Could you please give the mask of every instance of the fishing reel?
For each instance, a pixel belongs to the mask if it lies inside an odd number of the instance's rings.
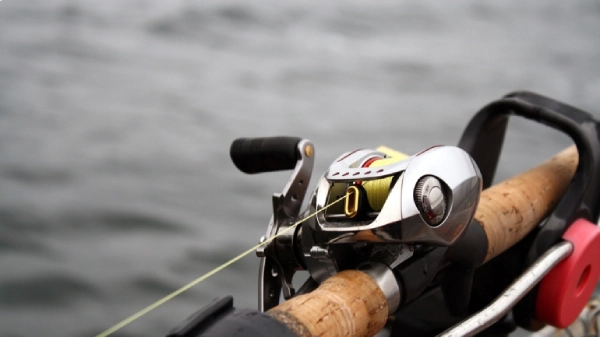
[[[264,311],[278,305],[281,292],[285,299],[310,291],[326,279],[345,269],[355,269],[365,262],[378,262],[393,271],[416,254],[425,255],[430,247],[451,246],[463,235],[474,216],[482,186],[482,177],[472,158],[462,149],[449,146],[431,147],[413,156],[408,156],[384,147],[374,150],[358,150],[345,153],[334,161],[319,181],[310,199],[308,209],[300,216],[300,207],[307,190],[314,161],[314,146],[307,140],[288,137],[238,139],[231,146],[231,157],[237,167],[245,173],[254,173],[295,168],[283,193],[273,195],[273,215],[263,240],[274,239],[256,251],[261,260],[259,274],[259,310]],[[308,270],[310,277],[297,293],[292,284],[292,279],[296,270]],[[397,308],[401,301],[399,293],[392,306]]]
[[[324,319],[312,315],[313,306],[307,306],[308,315],[293,315],[316,293],[326,300],[312,302],[328,308],[343,297],[330,294],[331,290],[373,296],[366,288],[354,289],[336,282],[365,276],[378,286],[378,299],[368,312],[381,312],[387,306],[386,325],[391,336],[499,336],[507,336],[519,326],[535,332],[546,324],[564,328],[575,319],[593,292],[600,275],[600,229],[595,225],[600,216],[600,121],[590,114],[555,100],[531,92],[514,92],[485,106],[470,121],[457,147],[435,146],[410,157],[385,147],[347,152],[333,162],[317,183],[305,210],[301,211],[311,177],[315,151],[311,141],[290,137],[239,139],[232,144],[230,153],[235,166],[249,174],[294,169],[282,193],[272,195],[273,215],[256,253],[261,258],[259,274],[259,311],[265,311],[277,306],[281,296],[287,299],[319,289],[313,293],[283,304],[266,314],[234,310],[231,297],[212,303],[173,331],[172,337],[197,336],[199,331],[210,331],[210,336],[239,335],[240,331],[254,331],[259,336],[296,336],[300,317],[318,327]],[[545,124],[570,136],[576,147],[561,152],[545,163],[491,188],[510,115],[516,115]],[[311,275],[296,292],[292,283],[294,273],[304,269]],[[351,294],[346,304],[371,302]],[[335,319],[352,321],[356,316],[343,314]],[[374,320],[360,321],[369,327]],[[480,209],[475,218],[475,210],[480,202]]]

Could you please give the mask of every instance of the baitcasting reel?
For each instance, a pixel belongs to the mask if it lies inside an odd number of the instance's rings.
[[[593,115],[555,100],[530,92],[514,92],[481,108],[469,123],[457,147],[443,146],[432,147],[410,157],[387,148],[347,152],[334,161],[318,182],[305,211],[301,211],[314,164],[314,147],[309,141],[290,137],[239,139],[232,144],[230,154],[235,165],[245,173],[255,173],[293,169],[292,175],[282,193],[273,195],[273,215],[257,255],[261,258],[259,278],[259,311],[265,311],[277,306],[281,295],[286,299],[311,292],[327,279],[325,287],[351,275],[367,274],[384,296],[388,311],[386,329],[390,336],[507,336],[519,326],[534,332],[547,324],[565,328],[577,317],[594,290],[600,275],[600,229],[595,225],[600,215],[600,122]],[[303,322],[316,326],[328,316],[294,315],[308,303],[299,298],[283,304],[266,315],[234,309],[231,297],[215,302],[198,312],[168,335],[174,337],[191,337],[207,331],[209,336],[258,335],[303,335],[295,330]],[[510,115],[517,115],[549,126],[570,136],[575,145],[535,168],[488,189],[493,181]],[[311,277],[296,291],[291,284],[297,270],[307,270]],[[328,307],[342,299],[326,289],[324,302],[313,302]],[[382,321],[359,320],[369,326]],[[362,273],[351,272],[336,274],[348,269],[359,269]],[[357,303],[357,297],[349,296],[350,303]]]
[[[285,299],[313,290],[320,283],[342,270],[356,268],[365,261],[379,262],[393,270],[415,255],[426,255],[431,247],[451,246],[463,235],[474,216],[482,186],[481,174],[471,157],[462,149],[450,146],[435,146],[409,157],[403,154],[384,147],[374,150],[363,149],[345,153],[334,161],[319,181],[310,199],[308,210],[300,216],[300,208],[308,186],[314,160],[314,147],[308,140],[288,137],[254,139],[238,139],[231,146],[231,157],[237,167],[247,174],[295,168],[283,193],[273,195],[273,215],[263,241],[280,233],[300,221],[300,225],[258,249],[257,254],[261,259],[259,275],[259,310],[265,311],[277,305],[282,292]],[[297,293],[291,283],[296,270],[307,270],[311,275]],[[399,297],[392,307],[399,307]],[[436,264],[442,265],[440,255]]]

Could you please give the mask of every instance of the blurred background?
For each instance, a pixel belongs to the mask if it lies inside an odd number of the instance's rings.
[[[455,145],[472,114],[490,101],[517,89],[533,90],[600,115],[600,3],[596,1],[456,1],[450,4],[431,1],[271,1],[95,0],[5,0],[0,2],[0,336],[93,336],[257,243],[270,217],[270,194],[281,191],[289,173],[247,176],[235,170],[228,153],[231,140],[244,136],[294,135],[311,139],[316,145],[317,160],[312,184],[338,155],[351,149],[384,145],[412,154],[435,144]],[[120,331],[115,336],[160,336],[215,297],[233,294],[238,307],[256,308],[258,259],[253,254]],[[527,121],[515,120],[511,124],[497,179],[503,179],[532,166],[569,144],[565,136]]]

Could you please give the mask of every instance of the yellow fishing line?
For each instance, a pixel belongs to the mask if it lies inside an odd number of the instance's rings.
[[[305,221],[330,207],[340,201],[345,199],[346,195],[300,220],[277,235],[273,236],[235,257],[198,278],[179,289],[150,305],[110,328],[99,334],[95,337],[106,337],[117,331],[170,300],[187,290],[241,259],[242,258],[251,253],[260,247],[270,242],[288,231],[293,229]]]
[[[393,178],[392,176],[384,178],[370,181],[370,185],[362,184],[365,189],[368,201],[372,209],[376,211],[380,211],[385,203],[389,194],[392,184]],[[388,165],[406,159],[408,155],[383,146],[376,149],[387,154],[388,158],[378,160],[371,163],[369,167],[379,167]]]

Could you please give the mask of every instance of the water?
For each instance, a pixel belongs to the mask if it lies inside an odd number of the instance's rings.
[[[600,7],[597,2],[457,2],[453,7],[432,1],[382,2],[342,1],[324,4],[316,1],[266,2],[106,0],[102,1],[32,0],[3,0],[0,5],[0,336],[90,336],[99,332],[255,244],[265,230],[270,213],[270,193],[281,191],[288,173],[248,176],[238,173],[227,157],[231,140],[243,136],[296,135],[313,140],[317,151],[316,176],[323,172],[331,160],[346,150],[384,144],[412,154],[433,144],[455,144],[472,113],[488,102],[518,88],[537,91],[599,114],[600,98]],[[250,256],[117,333],[121,336],[161,336],[181,320],[216,296],[232,294],[239,307],[255,307],[257,258]],[[529,122],[513,121],[498,177],[503,178],[530,167],[568,144],[566,138]]]

